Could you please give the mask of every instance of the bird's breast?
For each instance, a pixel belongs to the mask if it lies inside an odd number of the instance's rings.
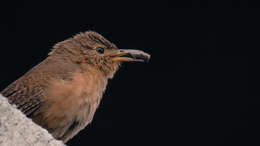
[[[76,107],[80,105],[81,104],[94,102],[100,99],[105,89],[107,82],[107,81],[98,75],[96,74],[79,73],[75,73],[73,76],[72,80],[67,81],[59,79],[60,80],[55,80],[51,81],[49,88],[50,89],[47,89],[48,102],[57,103],[62,103],[62,104],[66,110],[69,107]]]
[[[73,129],[75,133],[85,127],[92,119],[97,108],[99,104],[107,83],[107,81],[98,74],[84,73],[74,73],[72,80],[67,81],[59,79],[60,80],[51,80],[50,85],[46,91],[46,95],[47,99],[42,109],[43,109],[44,113],[42,113],[44,122],[47,129],[54,129],[52,133],[54,137],[58,137],[63,136],[67,129],[68,130],[72,123],[79,122],[77,129]],[[58,130],[57,127],[63,128]]]

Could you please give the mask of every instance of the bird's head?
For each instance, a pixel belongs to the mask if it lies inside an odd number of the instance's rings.
[[[150,55],[144,52],[139,50],[125,49],[119,49],[112,43],[96,32],[90,31],[86,31],[88,32],[78,34],[73,37],[61,42],[56,44],[53,49],[48,55],[57,55],[64,56],[71,59],[74,62],[78,64],[87,64],[91,65],[102,72],[109,78],[112,78],[119,66],[123,62],[146,62],[150,60]]]

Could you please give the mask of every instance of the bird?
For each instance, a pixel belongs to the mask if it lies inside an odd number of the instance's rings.
[[[123,62],[148,62],[151,55],[140,50],[132,49],[120,49],[100,34],[94,31],[89,30],[84,32],[79,33],[63,41],[56,43],[52,48],[45,59],[27,72],[4,89],[0,93],[7,98],[10,104],[13,104],[29,118],[37,124],[46,129],[53,137],[66,143],[80,131],[86,127],[92,120],[104,93],[108,82],[112,78]]]

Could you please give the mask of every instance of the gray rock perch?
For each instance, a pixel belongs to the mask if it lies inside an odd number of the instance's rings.
[[[0,97],[0,146],[66,146],[60,141],[58,141],[53,138],[47,131],[36,124],[30,119],[29,119],[21,112],[15,108],[15,106],[9,104],[6,98],[4,98],[1,94]]]

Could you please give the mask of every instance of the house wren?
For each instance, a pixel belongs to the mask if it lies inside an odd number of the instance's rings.
[[[149,60],[150,55],[138,50],[118,49],[115,45],[96,32],[88,31],[87,32],[78,34],[71,38],[56,44],[48,55],[48,57],[2,91],[1,94],[8,98],[9,102],[16,105],[18,109],[22,111],[25,115],[41,126],[49,131],[53,136],[55,138],[66,142],[74,136],[92,121],[95,112],[99,104],[106,87],[108,79],[112,78],[119,66],[123,62],[131,62],[133,61],[144,62]]]

